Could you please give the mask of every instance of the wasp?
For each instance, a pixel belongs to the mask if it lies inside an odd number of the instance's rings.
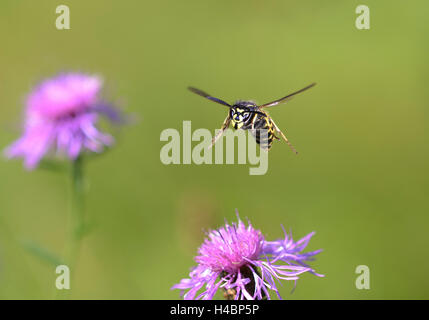
[[[231,124],[234,129],[248,130],[256,140],[257,143],[264,149],[268,151],[271,147],[274,139],[281,140],[277,135],[281,136],[292,150],[293,152],[298,153],[283,133],[264,109],[275,106],[288,101],[296,95],[314,86],[317,83],[313,83],[303,88],[280,99],[261,105],[257,105],[254,101],[238,100],[232,105],[203,91],[193,87],[188,87],[189,90],[199,95],[217,103],[224,105],[230,109],[226,118],[220,130],[212,140],[211,147],[213,146]],[[267,130],[267,135],[263,136],[261,134],[261,130]]]
[[[223,295],[226,300],[235,300],[236,298],[237,291],[233,288],[229,289],[222,288],[224,289],[224,291]]]

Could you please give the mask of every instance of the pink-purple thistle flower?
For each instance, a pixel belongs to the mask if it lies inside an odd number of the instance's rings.
[[[296,282],[301,274],[308,272],[320,277],[324,275],[317,274],[306,262],[311,261],[321,250],[304,253],[302,252],[308,244],[314,232],[296,242],[285,232],[284,238],[276,241],[267,241],[259,230],[254,229],[249,221],[247,226],[239,219],[238,224],[234,223],[209,232],[208,236],[198,251],[199,255],[194,260],[199,264],[190,271],[190,278],[181,280],[179,284],[174,285],[171,289],[180,289],[184,299],[212,299],[219,288],[223,289],[225,298],[239,300],[252,300],[271,299],[270,291],[274,291],[281,300],[281,297],[277,287],[279,280],[292,280]]]
[[[10,158],[22,157],[26,168],[33,170],[48,153],[53,152],[73,160],[77,159],[84,151],[95,152],[101,152],[106,146],[110,146],[114,142],[112,137],[99,131],[96,126],[100,114],[103,113],[110,117],[117,114],[113,108],[101,101],[99,96],[103,82],[99,77],[76,73],[67,73],[44,81],[29,94],[26,104],[23,133],[20,138],[5,150],[5,155]]]

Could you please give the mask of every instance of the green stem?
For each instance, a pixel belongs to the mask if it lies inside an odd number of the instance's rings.
[[[64,257],[64,262],[68,267],[70,271],[70,290],[57,290],[57,297],[66,298],[70,295],[70,291],[73,289],[75,284],[73,280],[79,255],[82,239],[85,232],[84,203],[85,185],[83,167],[83,157],[79,157],[72,163],[71,172],[71,209],[69,221],[68,241],[66,245]]]
[[[81,156],[73,162],[72,171],[72,224],[71,237],[71,246],[70,251],[66,257],[66,261],[69,265],[70,270],[74,269],[77,262],[81,241],[84,234],[85,225],[84,216],[84,190],[83,165],[83,160]]]

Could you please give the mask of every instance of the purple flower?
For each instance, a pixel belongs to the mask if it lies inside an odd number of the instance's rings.
[[[313,260],[313,256],[317,254],[322,250],[302,253],[314,232],[296,242],[285,232],[284,239],[270,242],[265,240],[261,232],[253,228],[249,221],[247,227],[238,217],[238,224],[226,225],[217,230],[211,231],[198,251],[199,255],[194,260],[199,264],[190,271],[190,278],[184,279],[178,284],[174,285],[171,289],[181,289],[184,299],[212,299],[219,288],[223,289],[225,298],[239,300],[270,299],[270,290],[274,291],[281,300],[277,285],[278,280],[292,280],[296,282],[301,274],[308,272],[320,277],[324,277],[316,272],[304,262]]]
[[[100,101],[99,95],[102,85],[102,81],[99,77],[76,73],[67,73],[44,81],[29,94],[26,105],[23,134],[19,139],[5,150],[7,158],[23,157],[26,169],[34,169],[45,155],[53,151],[74,161],[83,151],[101,152],[105,146],[110,146],[113,142],[113,138],[109,135],[100,132],[96,127],[100,113],[114,113],[113,108]]]

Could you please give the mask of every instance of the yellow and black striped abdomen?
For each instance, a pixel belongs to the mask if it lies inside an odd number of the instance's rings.
[[[242,128],[248,130],[249,130],[252,135],[255,139],[257,143],[261,146],[261,148],[269,150],[271,147],[274,139],[279,139],[274,133],[274,125],[270,117],[264,112],[259,113],[255,113],[251,123]]]

